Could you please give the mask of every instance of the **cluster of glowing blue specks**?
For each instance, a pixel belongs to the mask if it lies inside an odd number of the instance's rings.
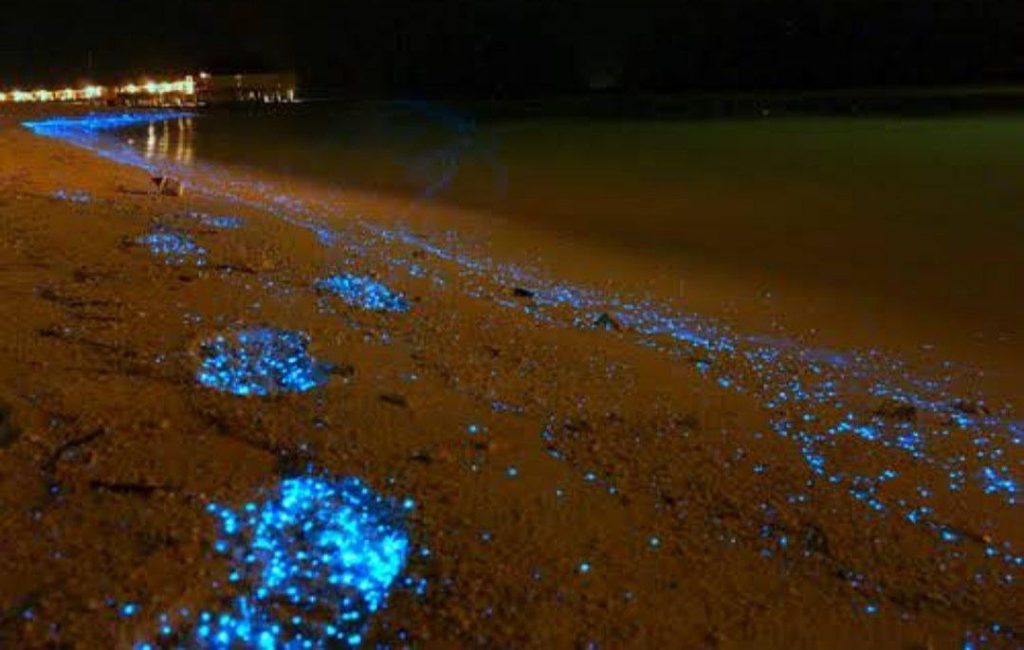
[[[205,266],[206,250],[194,242],[188,235],[176,231],[162,230],[140,235],[134,241],[138,245],[147,247],[152,254],[164,258],[168,264],[178,265],[188,263],[193,263],[198,266]]]
[[[370,277],[350,274],[337,274],[318,281],[316,287],[321,291],[335,295],[348,305],[369,311],[392,312],[406,312],[409,308],[409,304],[404,296]]]
[[[136,644],[137,650],[161,647],[182,647],[218,650],[249,648],[282,650],[352,648],[362,645],[372,615],[386,606],[389,594],[395,586],[413,587],[421,593],[426,584],[403,576],[412,547],[404,519],[415,504],[409,498],[399,502],[381,497],[355,477],[332,479],[315,476],[287,477],[265,501],[247,503],[238,510],[212,503],[206,509],[219,523],[219,535],[213,550],[227,561],[227,579],[214,582],[222,607],[220,611],[179,612],[159,615],[157,639]]]
[[[220,334],[204,342],[200,348],[201,361],[196,376],[200,385],[241,396],[265,396],[287,392],[304,392],[326,383],[329,377],[329,365],[315,360],[308,352],[309,337],[301,332],[259,327],[239,330]]]
[[[188,215],[205,226],[221,230],[232,230],[241,228],[244,224],[243,219],[237,216],[223,215],[211,215],[197,212],[193,212]]]

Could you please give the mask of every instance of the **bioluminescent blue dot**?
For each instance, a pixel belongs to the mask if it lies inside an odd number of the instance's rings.
[[[517,467],[513,466],[506,467],[506,475],[510,478],[514,478],[519,475],[519,471]]]
[[[589,573],[592,567],[590,563],[584,561],[579,564],[577,568],[578,568],[579,573],[584,574]]]
[[[159,635],[177,637],[181,647],[221,650],[244,648],[297,650],[304,649],[353,648],[361,645],[372,614],[386,606],[388,596],[404,571],[412,547],[404,520],[408,502],[382,498],[357,478],[333,479],[315,476],[287,478],[263,500],[236,509],[210,504],[206,510],[217,519],[229,566],[227,581],[214,582],[219,594],[220,609],[201,611],[196,619],[163,615]]]
[[[137,613],[139,608],[137,604],[133,603],[126,603],[120,607],[120,612],[121,616],[125,617],[129,617],[133,616]]]
[[[940,536],[943,541],[951,543],[960,541],[960,535],[953,531],[945,528],[940,531]]]
[[[385,285],[367,276],[359,276],[351,274],[337,274],[321,280],[316,283],[316,289],[335,295],[351,306],[371,311],[394,312],[406,312],[409,308],[409,304],[403,295],[390,289]]]
[[[171,264],[181,264],[191,261],[200,266],[205,264],[206,251],[185,234],[172,231],[159,231],[138,236],[134,241],[139,245],[146,246],[152,254],[163,257]]]
[[[657,535],[649,537],[648,541],[648,545],[652,548],[657,549],[655,548],[660,548],[661,544],[661,540]]]
[[[241,396],[265,396],[285,392],[303,392],[327,383],[329,376],[329,365],[315,360],[307,351],[310,338],[302,332],[265,328],[251,328],[220,334],[204,342],[200,347],[201,362],[196,375],[200,385]]]

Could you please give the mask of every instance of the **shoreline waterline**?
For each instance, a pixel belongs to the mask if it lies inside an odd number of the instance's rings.
[[[906,337],[941,347],[973,347],[973,338],[1014,342],[1003,353],[1024,361],[1018,333],[1024,326],[1024,313],[1016,301],[1006,299],[1003,286],[1021,274],[1018,251],[1024,237],[1014,217],[1020,191],[1011,170],[1024,161],[1009,143],[1024,133],[1024,122],[1014,113],[984,120],[971,113],[933,118],[793,115],[699,120],[581,119],[489,117],[422,103],[397,102],[370,106],[339,104],[240,114],[214,111],[196,120],[130,132],[135,147],[150,161],[211,163],[262,179],[315,191],[337,189],[343,197],[370,197],[407,219],[426,212],[425,227],[460,213],[459,229],[495,230],[518,247],[557,262],[562,257],[602,257],[610,275],[634,266],[633,283],[662,275],[695,283],[711,275],[742,288],[757,286],[777,301],[793,296],[778,312],[844,312],[829,322],[796,324],[793,329],[828,331],[852,320],[875,337],[887,337],[890,330],[918,327]],[[509,242],[508,258],[521,257]],[[573,272],[572,263],[557,273]]]
[[[615,472],[628,440],[645,432],[643,412],[674,408],[673,402],[696,390],[703,415],[726,424],[700,433],[701,446],[714,448],[720,436],[727,436],[721,464],[753,462],[736,481],[756,492],[755,482],[772,466],[795,475],[790,492],[760,497],[772,507],[823,522],[829,506],[881,527],[903,526],[916,544],[904,549],[912,562],[933,552],[951,562],[963,557],[997,575],[1020,564],[1019,530],[1014,518],[1020,491],[1017,477],[1022,430],[1012,404],[977,395],[979,380],[970,369],[908,362],[879,349],[822,349],[811,335],[786,329],[740,327],[724,308],[722,318],[695,313],[686,302],[617,290],[637,287],[628,277],[614,283],[600,282],[601,260],[577,271],[592,282],[558,281],[543,257],[531,268],[515,264],[512,246],[487,240],[487,226],[467,215],[431,228],[410,225],[398,202],[334,192],[308,191],[299,183],[246,176],[213,164],[176,168],[146,160],[127,148],[104,151],[113,161],[182,174],[203,201],[269,217],[260,234],[284,250],[297,235],[316,243],[287,265],[278,262],[237,272],[238,264],[206,264],[233,286],[258,286],[262,302],[287,301],[340,321],[316,325],[314,343],[365,331],[370,339],[367,368],[390,368],[383,360],[406,339],[432,361],[417,370],[424,375],[441,365],[436,392],[451,386],[490,406],[495,434],[525,418],[544,427],[525,438],[510,436],[502,443],[517,451],[536,448],[549,466],[509,457],[494,480],[508,486],[564,471],[610,500],[627,493],[640,505],[648,502],[646,472],[661,465],[663,458],[637,472]],[[306,276],[318,278],[343,270],[357,272],[409,297],[409,313],[357,316],[319,293]],[[889,600],[888,585],[908,578],[891,567],[875,565],[859,546],[842,541],[851,533],[829,520],[835,553],[848,554],[865,573],[853,586],[855,615],[899,616],[899,599]],[[615,417],[594,420],[598,429],[574,419],[574,408],[587,409],[588,393],[576,386],[599,386],[610,395],[642,384],[649,372],[666,392],[664,400],[623,407],[637,427],[616,437],[602,437],[601,428],[615,426]],[[453,340],[451,352],[440,353],[420,341],[422,326],[435,338],[449,331],[470,340],[511,326],[516,338],[488,342],[487,360],[463,370],[453,357],[470,353]],[[781,522],[768,522],[772,534],[751,534],[760,557],[784,556],[795,538]],[[547,395],[532,383],[496,382],[490,364],[510,364],[510,378],[536,363],[553,375]],[[686,545],[659,516],[637,516],[645,528],[637,537],[646,554],[651,552],[650,527],[666,528],[652,539]],[[575,574],[611,571],[615,562],[594,562],[592,550],[571,563]],[[235,236],[195,231],[211,258]],[[414,453],[416,467],[442,462],[450,450],[410,451],[397,443],[404,454]],[[1012,595],[1013,584],[993,583],[976,596]],[[600,447],[587,444],[587,437],[614,447],[618,460],[604,464]],[[734,428],[725,414],[737,407],[749,419]],[[961,503],[969,499],[986,523],[970,520]],[[735,507],[754,513],[760,506],[737,495]],[[355,417],[366,404],[349,398],[345,403]],[[799,559],[823,556],[819,541]],[[427,498],[426,510],[440,517],[439,502]],[[689,435],[686,423],[671,438],[683,442]],[[686,476],[691,463],[681,462],[671,470]],[[403,402],[388,393],[386,409]],[[343,351],[356,355],[357,344],[349,342]],[[563,355],[553,350],[579,341]],[[467,230],[448,226],[463,218]],[[481,433],[474,419],[468,436]],[[531,358],[530,364],[516,365],[519,356]],[[289,319],[311,318],[302,310]],[[179,204],[158,203],[180,212]],[[593,418],[605,409],[595,403]],[[249,310],[230,313],[233,321]]]
[[[192,182],[194,189],[216,199],[232,201],[269,212],[314,234],[323,246],[349,254],[374,255],[374,242],[405,245],[458,268],[474,282],[493,281],[509,295],[518,286],[530,292],[538,308],[496,296],[489,298],[506,309],[523,310],[543,324],[589,327],[601,314],[610,314],[624,323],[642,345],[658,347],[657,338],[665,335],[671,343],[664,349],[671,355],[692,355],[694,351],[673,347],[679,343],[707,352],[734,351],[739,343],[755,347],[776,341],[782,350],[800,346],[800,332],[772,331],[738,333],[728,321],[706,317],[648,295],[605,293],[606,289],[563,283],[536,269],[489,257],[487,251],[467,247],[456,230],[444,229],[445,243],[435,243],[436,237],[424,237],[406,225],[400,212],[393,223],[381,224],[375,215],[367,218],[360,207],[326,201],[308,193],[291,193],[277,185],[260,180],[248,181],[216,166],[169,165],[167,161],[148,162],[129,149],[101,139],[91,143],[77,136],[118,129],[122,124],[148,120],[163,121],[187,116],[187,114],[161,113],[102,121],[97,130],[86,121],[81,131],[72,130],[70,139],[62,130],[46,134],[87,148],[116,161],[150,170],[169,170]],[[811,347],[797,357],[826,359],[859,358],[869,366],[905,365],[879,349],[831,351]],[[385,259],[378,262],[400,270],[413,263],[408,259]],[[913,402],[942,408],[940,399],[909,397]],[[543,307],[561,313],[554,317],[544,312]],[[378,207],[381,197],[366,197]],[[975,370],[964,366],[960,371],[972,375]],[[933,384],[931,380],[921,379],[921,387]]]

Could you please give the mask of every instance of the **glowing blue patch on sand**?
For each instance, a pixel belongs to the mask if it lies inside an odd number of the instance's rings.
[[[316,282],[317,289],[336,295],[349,305],[371,311],[404,312],[410,308],[404,296],[392,290],[385,285],[369,277],[349,274],[338,274]]]
[[[263,502],[249,502],[237,510],[210,503],[206,510],[219,521],[220,535],[213,548],[228,561],[227,579],[214,583],[224,604],[222,611],[201,611],[195,616],[178,618],[172,627],[170,614],[160,616],[160,638],[172,647],[219,649],[237,648],[284,649],[351,648],[361,646],[371,616],[385,606],[391,589],[400,581],[412,547],[404,522],[405,514],[415,506],[409,498],[400,502],[380,497],[357,478],[332,479],[310,476],[288,478]],[[142,642],[135,647],[154,647]]]
[[[204,386],[241,396],[264,396],[285,392],[303,392],[327,383],[329,376],[329,365],[318,362],[310,356],[307,350],[309,339],[304,333],[266,328],[252,328],[215,336],[202,344],[200,350],[202,359],[197,374],[197,381]]]
[[[184,234],[171,231],[164,231],[145,234],[136,238],[134,243],[147,247],[152,254],[166,258],[167,262],[173,264],[181,264],[192,261],[201,266],[205,264],[205,257],[206,251]]]

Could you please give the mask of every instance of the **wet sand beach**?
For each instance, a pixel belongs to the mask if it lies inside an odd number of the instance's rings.
[[[852,316],[872,306],[746,271],[733,274],[701,261],[655,272],[604,242],[577,246],[533,226],[485,219],[447,204],[421,206],[412,214],[401,198],[223,165],[157,163],[75,126],[23,128],[21,122],[47,116],[5,115],[0,123],[0,296],[8,316],[0,325],[0,648],[227,647],[258,636],[278,644],[318,635],[316,647],[533,648],[1019,648],[1024,634],[1020,381],[1016,338],[979,338],[950,322],[918,322],[885,308],[867,333]],[[354,516],[353,528],[294,531],[268,524],[320,488],[325,520]],[[172,172],[189,184],[182,199],[155,195],[149,172]],[[368,531],[354,546],[338,539]]]

